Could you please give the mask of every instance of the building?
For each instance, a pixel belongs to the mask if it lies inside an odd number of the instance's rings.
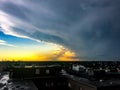
[[[31,66],[21,66],[23,67],[19,66],[15,66],[10,68],[10,75],[9,73],[10,77],[11,78],[20,78],[25,79],[34,78],[38,78],[43,77],[41,78],[48,76],[52,76],[59,75],[62,68],[60,67],[62,66],[49,65],[51,66],[33,66],[35,67]]]
[[[48,66],[27,66],[21,67],[17,66],[10,68],[10,73],[9,75],[11,79],[16,80],[30,80],[37,86],[38,90],[69,90],[67,79],[61,74],[61,68],[62,70],[61,66],[57,65],[58,66],[54,65],[50,65]],[[32,88],[31,90],[33,90]]]
[[[73,76],[75,75],[66,75],[66,76],[68,83],[69,90],[120,90],[120,80],[116,79],[108,80],[98,80],[100,81],[96,80],[91,81],[89,80],[84,78]]]
[[[103,69],[94,69],[88,68],[90,69],[86,72],[85,68],[80,68],[80,67],[74,70],[67,68],[70,70],[63,70],[63,68],[59,65],[45,65],[41,66],[25,66],[19,67],[21,66],[15,66],[11,68],[10,67],[10,71],[9,75],[12,80],[22,81],[20,80],[29,81],[30,79],[31,83],[34,83],[38,90],[120,90],[120,81],[119,76],[120,78],[120,73],[118,72],[107,72]],[[33,88],[32,90],[34,90]]]

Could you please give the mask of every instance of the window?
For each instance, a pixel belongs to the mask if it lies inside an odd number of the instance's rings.
[[[40,70],[38,69],[37,68],[35,74],[40,74]]]
[[[79,90],[86,90],[84,88],[80,87]]]
[[[46,71],[46,74],[49,74],[50,72],[50,70],[48,68]]]
[[[71,88],[71,83],[68,83],[68,87]]]

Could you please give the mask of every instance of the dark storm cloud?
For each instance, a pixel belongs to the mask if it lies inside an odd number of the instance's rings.
[[[10,14],[16,17],[23,19],[27,19],[27,16],[24,14],[30,11],[27,11],[29,10],[23,7],[19,7],[18,5],[8,2],[9,3],[6,3],[2,5],[0,5],[0,8],[4,11],[5,11]],[[25,13],[23,12],[24,9]]]
[[[119,13],[120,7],[119,5],[120,1],[118,0],[87,0],[59,0],[61,1],[53,0],[38,0],[34,1],[30,0],[18,0],[18,3],[13,0],[8,1],[6,0],[2,0],[0,6],[0,17],[5,18],[9,21],[5,21],[4,19],[0,20],[0,22],[1,26],[4,30],[2,31],[8,34],[21,35],[40,40],[45,40],[43,41],[51,42],[63,45],[69,48],[77,53],[80,58],[97,57],[101,58],[114,57],[120,57],[119,52],[120,54],[120,11]],[[20,29],[15,29],[15,28],[19,28]],[[8,23],[11,22],[11,24]],[[7,26],[7,30],[4,29],[6,29]]]

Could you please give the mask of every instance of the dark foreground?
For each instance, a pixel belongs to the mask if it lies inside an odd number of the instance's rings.
[[[88,61],[84,62],[42,62],[19,62],[2,62],[0,66],[1,66],[0,81],[0,90],[120,90],[120,62],[108,61],[110,62],[100,62],[102,61],[96,62],[86,62]]]

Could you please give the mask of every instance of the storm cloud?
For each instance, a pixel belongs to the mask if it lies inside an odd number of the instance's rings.
[[[77,53],[78,57],[82,58],[87,57],[85,58],[92,57],[100,57],[104,58],[111,57],[111,58],[116,57],[120,57],[120,10],[120,4],[119,6],[120,1],[118,0],[65,0],[33,0],[16,0],[18,1],[10,0],[1,0],[0,3],[0,25],[2,29],[2,31],[6,34],[15,35],[13,36],[32,38],[36,40],[40,40],[48,42],[50,42],[62,45],[68,48]]]

